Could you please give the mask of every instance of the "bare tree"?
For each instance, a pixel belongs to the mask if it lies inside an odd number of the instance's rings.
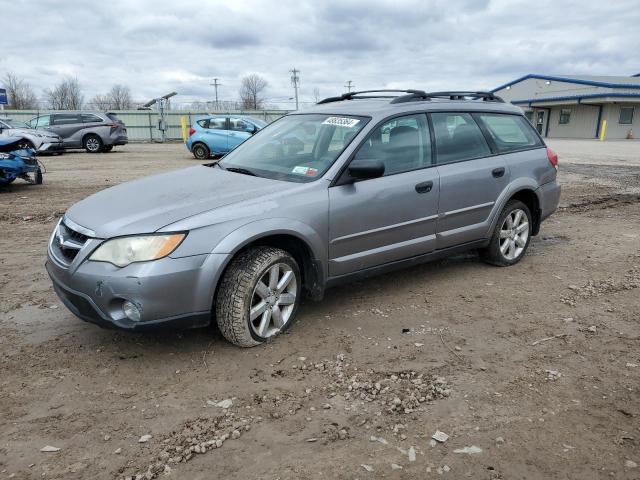
[[[11,72],[9,72],[4,75],[1,82],[6,90],[8,98],[8,108],[17,110],[28,109],[34,109],[38,107],[38,99],[30,84]]]
[[[91,108],[97,110],[105,111],[111,109],[112,102],[108,95],[97,94],[92,98],[90,99],[87,105]]]
[[[124,110],[129,109],[133,107],[133,102],[131,96],[131,92],[129,87],[117,84],[111,88],[111,89],[107,96],[108,96],[111,102],[109,109],[120,110]]]
[[[318,103],[320,100],[320,90],[318,87],[314,87],[313,91],[313,95],[315,100],[315,103]]]
[[[242,108],[256,110],[261,109],[265,100],[262,93],[268,84],[264,78],[257,74],[251,74],[242,78],[239,92]]]
[[[49,108],[57,110],[81,110],[84,99],[79,82],[75,77],[67,77],[51,89],[45,90],[44,94],[49,106]]]

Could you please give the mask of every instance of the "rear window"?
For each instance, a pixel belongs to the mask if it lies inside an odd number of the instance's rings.
[[[103,119],[93,114],[82,114],[81,116],[83,124],[84,123],[96,123],[101,122],[104,120]]]
[[[534,147],[541,145],[539,138],[533,131],[531,126],[524,117],[517,115],[487,114],[477,114],[477,118],[483,123],[497,147],[498,152],[502,153]]]
[[[114,113],[107,113],[106,116],[111,120],[114,122],[121,122],[121,121],[118,116]]]
[[[79,123],[81,122],[79,114],[53,114],[53,120],[52,125],[62,125]]]

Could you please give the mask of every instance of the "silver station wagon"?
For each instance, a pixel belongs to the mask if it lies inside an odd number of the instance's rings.
[[[56,292],[67,307],[81,319],[103,326],[134,330],[164,326],[187,328],[216,324],[230,342],[245,347],[257,345],[288,329],[304,296],[320,300],[328,286],[476,248],[491,265],[510,266],[521,260],[543,220],[556,210],[561,192],[556,180],[558,160],[518,109],[487,92],[426,92],[415,90],[354,92],[324,100],[304,111],[292,113],[265,127],[220,161],[136,180],[98,192],[70,208],[56,227],[49,242],[47,267]]]

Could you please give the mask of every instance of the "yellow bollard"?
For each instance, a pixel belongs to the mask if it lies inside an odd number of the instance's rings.
[[[606,134],[607,121],[605,120],[603,120],[601,126],[599,141],[604,141]]]
[[[186,116],[182,116],[181,119],[182,135],[183,139],[183,143],[186,143],[187,139],[187,118]]]

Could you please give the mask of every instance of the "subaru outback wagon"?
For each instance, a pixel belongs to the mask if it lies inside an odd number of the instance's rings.
[[[542,222],[557,208],[561,189],[556,180],[558,160],[518,108],[487,92],[426,92],[407,89],[390,98],[388,92],[354,92],[324,100],[311,109],[287,115],[264,128],[218,162],[144,178],[103,190],[72,206],[57,225],[49,241],[47,268],[57,294],[68,308],[81,319],[107,327],[137,330],[161,326],[202,327],[216,322],[224,337],[242,347],[258,345],[285,331],[292,324],[303,295],[320,300],[326,288],[348,281],[475,248],[492,265],[509,266],[520,261]]]

